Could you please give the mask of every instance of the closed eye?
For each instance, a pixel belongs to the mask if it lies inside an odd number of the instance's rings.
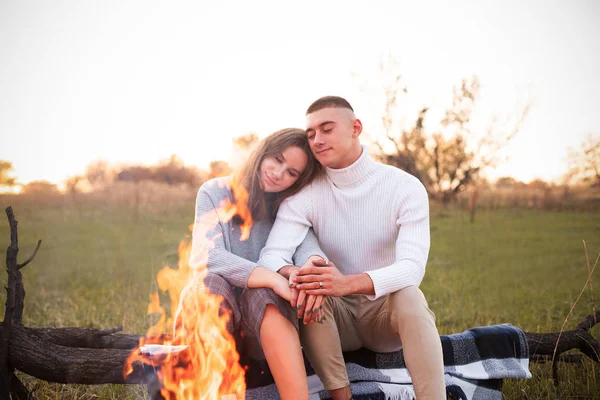
[[[329,121],[321,125],[322,131],[322,132],[326,133],[330,133],[333,129],[335,127],[335,123]]]

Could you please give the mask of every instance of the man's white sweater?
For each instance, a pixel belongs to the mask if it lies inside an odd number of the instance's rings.
[[[306,235],[308,229],[312,226],[323,251],[343,274],[354,274],[367,273],[374,283],[375,295],[368,298],[375,299],[409,286],[419,286],[424,276],[430,243],[428,198],[425,188],[417,178],[397,168],[372,161],[364,147],[358,160],[348,167],[341,169],[326,168],[325,172],[300,192],[283,202],[278,212],[277,217],[261,256],[259,263],[275,271],[286,265],[292,264],[292,256]]]

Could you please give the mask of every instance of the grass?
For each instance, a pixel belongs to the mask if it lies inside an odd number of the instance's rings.
[[[454,210],[433,211],[431,220],[432,244],[427,273],[422,287],[436,316],[440,334],[456,333],[475,326],[509,322],[529,332],[558,332],[588,277],[583,241],[586,241],[591,264],[600,251],[600,212],[544,212],[525,210],[480,211],[472,225],[467,213]],[[151,323],[146,316],[148,297],[154,286],[154,276],[165,263],[175,265],[177,245],[186,235],[193,218],[193,204],[174,205],[167,213],[146,212],[134,213],[128,208],[109,206],[87,207],[81,204],[69,207],[20,204],[12,198],[12,204],[19,222],[20,261],[28,258],[39,238],[44,241],[35,260],[23,270],[26,291],[24,324],[28,326],[64,327],[69,326],[107,328],[122,324],[126,333],[143,334]],[[581,365],[561,365],[559,369],[560,385],[553,386],[549,364],[532,364],[532,380],[507,380],[503,391],[506,399],[600,398],[599,366],[587,361]],[[37,387],[36,396],[40,399],[132,399],[145,398],[145,390],[138,386],[87,386],[51,384],[24,377],[29,386]],[[573,329],[593,308],[590,293],[587,289],[574,310],[564,329]],[[9,243],[8,223],[1,223],[0,230],[2,252]],[[600,298],[599,282],[594,286],[595,298]],[[0,311],[3,316],[5,297],[2,293]],[[600,338],[600,327],[592,330],[594,337]],[[1,274],[0,284],[6,285],[6,274]],[[7,206],[7,200],[0,198],[0,205]]]
[[[583,240],[586,241],[589,257],[592,264],[600,250],[600,213],[563,213],[522,210],[479,211],[474,224],[469,223],[469,214],[458,212],[438,212],[433,214],[431,222],[432,244],[427,272],[422,287],[437,318],[440,334],[459,332],[474,326],[510,323],[530,332],[559,332],[588,277]],[[600,377],[597,364],[587,361],[581,366],[559,366],[560,383],[559,387],[553,386],[550,365],[532,364],[533,380],[506,380],[503,392],[506,399],[600,398]],[[565,326],[566,330],[574,329],[578,323],[594,309],[591,292],[587,289],[577,304]],[[591,331],[595,338],[600,338],[600,327],[595,327]],[[598,298],[599,292],[597,284],[594,288],[594,297]]]

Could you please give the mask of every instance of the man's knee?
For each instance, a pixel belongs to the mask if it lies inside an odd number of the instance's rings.
[[[390,294],[390,305],[394,318],[400,323],[405,320],[413,318],[423,318],[431,320],[435,323],[435,316],[428,306],[428,304],[422,291],[417,286],[410,286]]]

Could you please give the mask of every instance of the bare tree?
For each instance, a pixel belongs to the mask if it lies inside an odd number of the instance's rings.
[[[212,161],[210,164],[210,170],[208,178],[210,179],[229,175],[232,171],[232,170],[228,163],[224,161],[220,160],[216,160],[218,161]]]
[[[251,132],[251,133],[246,134],[232,139],[234,146],[238,147],[242,149],[252,149],[259,141],[259,139],[256,133]]]
[[[73,196],[74,195],[83,191],[82,186],[85,186],[86,180],[82,175],[76,175],[68,178],[65,182],[65,192]]]
[[[166,183],[170,185],[179,184],[187,184],[192,187],[198,187],[202,182],[202,178],[199,170],[193,167],[185,166],[183,161],[177,155],[172,155],[169,159],[158,164],[153,170],[153,180]]]
[[[501,177],[496,180],[495,185],[498,188],[509,188],[520,187],[524,187],[527,185],[526,184],[520,181],[519,181],[512,177],[508,176],[503,176],[505,177]]]
[[[260,140],[257,134],[251,132],[232,139],[232,155],[230,161],[230,167],[233,169],[237,169],[245,163],[253,149],[254,149]]]
[[[577,151],[570,149],[568,157],[569,167],[569,177],[585,182],[589,183],[593,186],[600,186],[600,135],[593,136],[592,134],[589,134],[581,145],[579,150]]]
[[[56,185],[44,180],[40,180],[34,181],[28,183],[22,187],[22,194],[33,195],[42,197],[47,196],[55,196],[60,195],[60,191],[58,189]]]
[[[380,150],[378,156],[382,162],[396,166],[415,176],[424,184],[431,196],[447,203],[455,199],[456,195],[473,183],[485,168],[496,166],[499,161],[500,150],[516,135],[529,110],[529,104],[524,107],[515,115],[502,122],[495,116],[484,133],[473,126],[473,115],[479,96],[480,83],[477,77],[462,80],[460,85],[455,86],[451,106],[447,108],[442,119],[435,130],[426,131],[425,123],[430,107],[424,107],[419,111],[414,123],[398,128],[399,122],[403,116],[398,110],[397,104],[400,95],[408,93],[407,88],[402,85],[402,77],[399,72],[398,63],[393,58],[381,63],[381,71],[386,76],[383,86],[385,99],[382,123],[384,130],[384,139],[374,141]]]
[[[11,187],[15,185],[16,184],[16,180],[14,177],[10,177],[9,174],[13,169],[13,167],[12,163],[8,161],[0,160],[0,186],[4,186]]]
[[[153,175],[151,167],[139,165],[124,166],[116,175],[116,180],[121,181],[134,182],[138,182],[148,180],[152,180]]]
[[[87,180],[91,186],[100,186],[111,183],[114,179],[115,174],[113,170],[107,161],[103,160],[98,160],[90,163],[86,168],[85,176]]]

